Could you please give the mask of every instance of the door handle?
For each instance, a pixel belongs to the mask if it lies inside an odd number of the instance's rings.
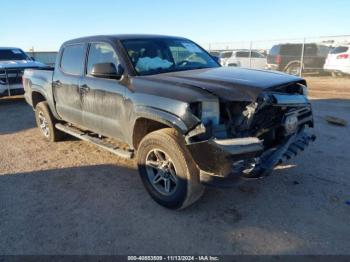
[[[55,87],[61,87],[62,85],[62,84],[60,80],[57,80],[53,82],[53,83]]]
[[[88,85],[84,84],[82,85],[80,86],[82,87],[80,87],[82,91],[87,92],[91,89],[90,88]]]

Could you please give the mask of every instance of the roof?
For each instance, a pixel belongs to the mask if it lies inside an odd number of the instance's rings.
[[[168,38],[185,39],[182,37],[171,36],[163,35],[143,34],[116,34],[112,35],[101,35],[89,36],[73,39],[65,42],[64,44],[82,42],[94,41],[99,40],[110,40],[114,41],[123,40],[142,39],[159,38]]]

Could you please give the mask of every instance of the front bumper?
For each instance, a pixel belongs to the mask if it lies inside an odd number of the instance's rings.
[[[325,72],[334,73],[350,74],[350,66],[336,66],[332,65],[334,66],[325,66],[324,69]]]
[[[275,166],[282,163],[296,155],[307,147],[310,143],[314,141],[316,137],[308,131],[302,129],[296,133],[285,138],[279,146],[263,151],[262,141],[257,138],[245,138],[218,140],[209,140],[188,145],[188,148],[200,169],[200,180],[203,184],[228,187],[243,179],[254,179],[263,177],[271,173]]]

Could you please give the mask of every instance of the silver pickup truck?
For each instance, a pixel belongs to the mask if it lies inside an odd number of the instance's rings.
[[[25,69],[34,68],[43,68],[47,67],[45,64],[35,61],[26,54],[25,52],[18,48],[12,47],[0,47],[0,97],[16,95],[20,95],[24,93],[22,82],[22,76]]]

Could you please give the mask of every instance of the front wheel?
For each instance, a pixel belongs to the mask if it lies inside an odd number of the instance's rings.
[[[193,160],[179,135],[172,128],[166,128],[150,133],[141,141],[137,155],[138,167],[141,179],[146,189],[153,199],[161,205],[171,209],[180,209],[189,206],[201,197],[204,191],[204,186],[199,181],[199,172]]]

